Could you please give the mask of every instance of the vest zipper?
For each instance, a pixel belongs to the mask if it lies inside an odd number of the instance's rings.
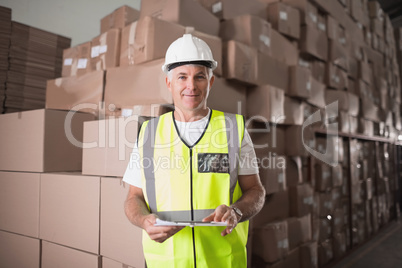
[[[193,183],[192,164],[192,157],[193,153],[192,152],[192,148],[190,148],[190,188],[191,214],[191,218],[192,222],[194,219],[194,215],[193,200]],[[194,229],[195,227],[192,228],[193,246],[194,265],[194,268],[196,268],[196,257],[195,238],[195,234]]]

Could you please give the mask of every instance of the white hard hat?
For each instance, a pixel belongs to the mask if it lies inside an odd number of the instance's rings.
[[[207,44],[202,40],[189,34],[185,34],[173,42],[169,47],[166,53],[164,66],[162,66],[162,70],[166,73],[172,69],[182,65],[189,64],[196,64],[203,65],[212,69],[213,71],[217,66],[217,62],[213,58],[211,50]]]

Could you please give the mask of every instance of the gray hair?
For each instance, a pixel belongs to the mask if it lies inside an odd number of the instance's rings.
[[[208,81],[210,81],[211,77],[212,79],[213,73],[212,69],[204,66],[203,67],[207,68],[208,72],[207,74],[208,78]],[[173,69],[167,72],[167,76],[170,82],[171,80],[172,82],[172,71],[175,69]],[[201,66],[203,65],[188,64],[190,66]]]

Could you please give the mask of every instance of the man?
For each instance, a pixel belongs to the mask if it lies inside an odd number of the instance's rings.
[[[144,253],[148,267],[246,267],[246,247],[248,232],[248,220],[260,210],[264,202],[265,192],[260,182],[255,161],[255,154],[250,137],[245,129],[243,116],[228,114],[207,108],[207,98],[214,79],[212,72],[217,65],[207,44],[203,41],[189,34],[185,34],[170,45],[166,53],[165,62],[162,68],[167,75],[166,84],[173,97],[175,107],[175,111],[146,122],[142,125],[132,159],[124,176],[124,181],[130,184],[130,188],[125,205],[125,211],[128,218],[133,224],[144,229],[143,240]],[[197,226],[193,227],[173,226],[154,226],[158,219],[170,221],[195,221],[227,223],[227,226]]]

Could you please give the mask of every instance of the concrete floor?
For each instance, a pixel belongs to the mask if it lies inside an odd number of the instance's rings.
[[[336,264],[333,268],[348,268],[346,267],[355,268],[402,268],[402,220],[394,221],[371,240],[353,252],[340,262]]]

